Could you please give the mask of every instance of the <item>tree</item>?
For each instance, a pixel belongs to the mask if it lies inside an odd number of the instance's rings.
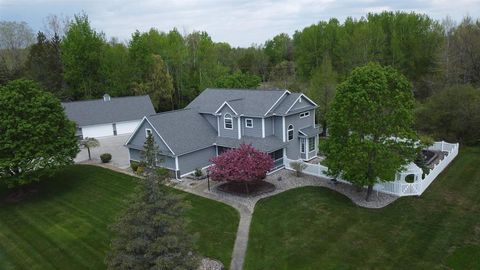
[[[182,201],[182,197],[171,192],[163,184],[168,178],[168,171],[161,169],[156,170],[156,150],[154,138],[150,135],[144,145],[144,153],[142,162],[146,167],[146,177],[137,187],[133,196],[128,203],[128,207],[112,227],[115,236],[111,243],[111,250],[108,254],[106,260],[108,269],[197,269],[199,264],[198,256],[194,253],[194,238],[187,233],[187,222],[185,218],[188,205]]]
[[[97,139],[93,138],[91,138],[87,137],[80,141],[80,146],[87,148],[89,160],[91,160],[91,148],[99,147],[100,145],[99,141]]]
[[[368,200],[374,184],[380,181],[393,181],[393,176],[400,169],[414,159],[419,149],[417,149],[418,140],[413,127],[414,113],[413,115],[414,101],[411,85],[406,78],[391,67],[385,67],[371,63],[365,66],[356,68],[346,80],[338,86],[336,95],[328,115],[330,138],[324,143],[325,162],[328,169],[328,174],[335,177],[340,175],[346,180],[359,187],[368,186],[366,199]]]
[[[39,179],[40,175],[63,165],[71,164],[78,151],[77,141],[75,137],[75,124],[68,120],[58,99],[51,94],[41,89],[36,83],[26,80],[15,80],[0,88],[0,175],[10,187],[27,184]]]
[[[212,180],[217,181],[226,181],[244,183],[248,191],[248,182],[257,181],[265,178],[267,172],[273,168],[274,164],[273,159],[267,154],[259,151],[249,144],[241,144],[239,148],[229,150],[222,154],[211,159],[213,166],[208,168]]]
[[[258,87],[261,81],[261,78],[255,75],[253,75],[246,73],[242,73],[241,71],[237,71],[232,74],[225,75],[216,80],[215,87],[222,88],[229,88],[250,89],[254,89]]]
[[[434,95],[418,108],[416,115],[416,127],[421,131],[428,134],[432,134],[434,138],[450,141],[458,141],[469,144],[476,144],[480,143],[480,89],[476,89],[469,85],[456,85],[445,88]]]
[[[334,71],[329,58],[325,57],[320,67],[314,71],[314,73],[310,81],[310,86],[308,92],[309,97],[313,99],[317,103],[318,107],[316,111],[316,118],[322,127],[322,134],[325,135],[327,134],[327,115],[330,109],[331,103],[335,95],[337,80],[337,73]]]
[[[7,65],[8,70],[13,74],[20,73],[26,58],[25,50],[34,42],[34,37],[33,33],[31,29],[26,22],[0,21],[0,57]]]
[[[101,85],[103,81],[101,70],[101,63],[104,51],[103,48],[105,43],[103,34],[97,32],[91,28],[87,15],[86,14],[75,15],[73,22],[70,25],[62,44],[62,61],[64,65],[64,78],[71,92],[72,98],[75,100],[98,97],[103,94]]]
[[[150,97],[154,106],[157,111],[164,111],[174,109],[174,93],[173,82],[172,78],[169,73],[162,58],[158,55],[152,55],[153,63],[147,80],[143,82],[134,85],[134,93],[137,95],[143,95],[148,94]],[[161,101],[168,100],[168,105],[163,105]]]
[[[54,35],[51,39],[47,39],[44,33],[40,32],[37,35],[37,42],[31,46],[26,65],[26,72],[28,77],[40,83],[44,89],[50,91],[57,97],[61,99],[65,98],[63,75],[63,65],[61,59],[61,53],[60,49],[61,41],[58,35]]]

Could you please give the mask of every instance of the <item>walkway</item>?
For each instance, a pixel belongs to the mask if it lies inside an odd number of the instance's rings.
[[[229,269],[234,270],[242,270],[248,244],[249,232],[252,216],[256,203],[263,198],[269,197],[294,188],[309,186],[320,186],[329,188],[343,194],[352,200],[352,202],[362,207],[371,208],[382,208],[395,201],[398,197],[391,195],[382,193],[374,192],[370,201],[365,202],[365,191],[360,192],[354,187],[350,185],[341,183],[333,184],[329,179],[305,175],[301,177],[295,177],[293,172],[283,169],[266,177],[266,181],[276,185],[276,189],[272,192],[254,197],[244,197],[228,194],[217,190],[216,187],[222,183],[210,181],[210,191],[208,188],[208,184],[207,180],[195,180],[183,178],[182,181],[172,180],[170,186],[196,195],[221,202],[234,207],[240,214],[240,219],[233,251],[231,263]],[[129,175],[139,177],[127,169],[122,169],[108,164],[104,164],[93,161],[81,163],[99,166]]]
[[[365,202],[365,191],[358,192],[356,188],[347,184],[339,183],[335,185],[328,179],[305,175],[301,177],[295,177],[293,172],[283,169],[267,177],[266,181],[273,183],[276,187],[275,191],[255,197],[243,197],[225,193],[217,190],[216,187],[222,183],[210,181],[210,191],[208,188],[207,180],[193,180],[184,178],[183,181],[173,181],[174,187],[197,195],[228,204],[238,210],[240,214],[240,220],[230,266],[230,270],[238,270],[243,269],[243,267],[248,241],[250,225],[255,206],[260,199],[272,196],[290,189],[307,186],[322,186],[339,192],[350,198],[352,202],[360,206],[370,208],[382,208],[396,200],[398,197],[391,195],[375,192],[369,202]]]

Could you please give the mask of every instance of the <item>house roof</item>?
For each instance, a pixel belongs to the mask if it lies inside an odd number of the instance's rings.
[[[242,89],[209,89],[211,88],[205,90],[186,107],[188,108],[192,108],[197,110],[202,113],[214,113],[226,102],[240,115],[263,117],[272,106],[282,97],[286,90],[264,90]]]
[[[147,116],[147,120],[151,123],[174,153],[176,155],[181,155],[213,145],[217,136],[217,132],[213,129],[206,119],[200,115],[197,111],[189,109],[182,109],[184,110],[179,110],[161,113]]]
[[[303,128],[299,130],[299,133],[304,136],[308,137],[312,137],[315,136],[320,133],[319,127],[318,126],[312,127],[314,126],[308,126],[310,127]]]
[[[148,95],[143,96],[134,96],[110,98],[107,102],[102,99],[69,102],[61,103],[69,119],[77,123],[78,126],[84,126],[109,123],[137,120],[142,119],[144,116],[153,114],[156,112]]]
[[[286,143],[274,136],[268,136],[264,138],[244,136],[240,139],[221,137],[216,138],[216,145],[220,146],[232,148],[238,148],[242,144],[251,144],[255,148],[260,151],[265,152],[271,152],[282,148],[288,143]]]

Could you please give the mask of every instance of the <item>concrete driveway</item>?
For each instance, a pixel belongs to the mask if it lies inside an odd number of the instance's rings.
[[[91,162],[96,163],[101,163],[100,155],[104,153],[109,153],[112,155],[112,159],[109,164],[124,169],[129,167],[129,158],[128,149],[124,145],[126,141],[127,141],[131,134],[122,134],[122,135],[97,138],[101,146],[91,149],[91,153],[92,161],[88,161],[88,152],[86,148],[81,150],[75,159],[74,158],[75,163],[87,163]]]

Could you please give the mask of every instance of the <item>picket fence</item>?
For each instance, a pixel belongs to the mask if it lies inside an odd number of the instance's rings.
[[[412,183],[408,183],[403,180],[397,180],[389,182],[382,182],[375,185],[374,190],[385,193],[392,194],[398,196],[420,196],[436,178],[453,160],[458,155],[459,147],[458,143],[453,144],[442,141],[440,142],[436,142],[427,149],[445,152],[445,156],[440,160],[428,174],[424,175],[418,175],[416,181]],[[320,164],[314,164],[305,162],[298,160],[291,160],[284,156],[284,164],[286,169],[291,170],[295,170],[291,167],[292,162],[303,162],[306,166],[302,173],[329,179],[332,177],[326,174],[328,168]],[[340,182],[350,184],[349,182],[341,178],[336,178]],[[394,179],[398,179],[401,177],[397,177]]]

